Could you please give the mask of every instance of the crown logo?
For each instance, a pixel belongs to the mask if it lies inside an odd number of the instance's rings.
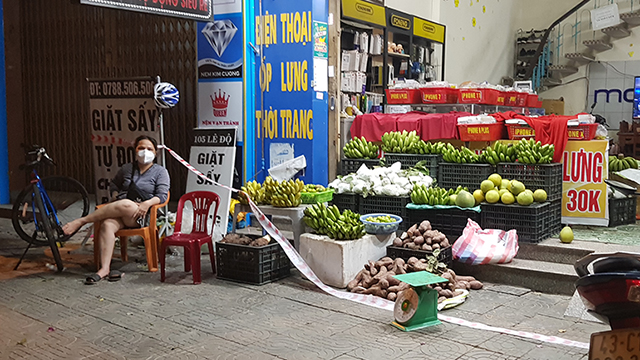
[[[230,95],[228,95],[219,88],[218,93],[214,92],[213,96],[210,96],[212,102],[213,110],[213,115],[216,117],[227,117],[227,111]]]

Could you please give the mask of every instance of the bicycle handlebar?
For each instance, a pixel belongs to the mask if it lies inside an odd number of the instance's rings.
[[[47,153],[45,148],[37,145],[33,145],[33,150],[27,152],[27,155],[32,156],[36,156],[36,160],[29,162],[20,168],[29,168],[34,167],[40,164],[40,163],[44,163],[50,165],[56,166],[55,162]]]

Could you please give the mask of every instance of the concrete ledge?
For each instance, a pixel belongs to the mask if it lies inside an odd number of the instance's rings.
[[[369,260],[376,261],[386,255],[386,247],[392,243],[396,234],[384,235],[366,235],[360,239],[344,241],[331,240],[328,236],[305,233],[300,236],[300,255],[314,272],[325,284],[339,288],[345,288],[349,281],[351,281]]]

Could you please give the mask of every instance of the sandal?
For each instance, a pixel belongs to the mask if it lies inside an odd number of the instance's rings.
[[[108,281],[113,282],[121,280],[123,273],[117,270],[113,270],[109,273],[108,277]]]
[[[94,285],[96,284],[103,279],[105,278],[103,277],[102,277],[96,273],[91,275],[86,278],[84,284],[87,285]]]

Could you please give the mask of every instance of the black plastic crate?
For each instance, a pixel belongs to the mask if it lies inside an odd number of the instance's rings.
[[[562,227],[561,221],[562,219],[562,200],[558,199],[550,202],[551,210],[553,213],[553,218],[551,222],[551,227],[550,225],[549,230],[547,233],[547,238],[558,237]]]
[[[380,159],[351,159],[343,158],[340,163],[341,167],[341,174],[346,175],[357,172],[358,169],[364,164],[369,168],[375,167],[380,165]]]
[[[404,197],[392,196],[369,196],[360,198],[360,205],[358,213],[362,215],[377,213],[386,213],[396,215],[402,217],[403,221],[399,226],[399,231],[404,231],[410,227],[407,221],[407,210],[406,205],[412,201],[409,196]]]
[[[467,225],[469,217],[481,226],[481,213],[470,210],[464,210],[456,208],[451,209],[428,209],[421,210],[411,209],[407,209],[407,222],[410,228],[413,224],[418,224],[427,219],[431,224],[432,229],[437,230],[446,235],[452,245],[462,234],[464,229]]]
[[[609,202],[609,227],[613,227],[621,225],[634,224],[636,221],[636,197],[635,197],[617,199],[613,198],[608,200]]]
[[[507,205],[498,203],[494,204],[483,203],[481,206],[482,224],[482,229],[499,229],[507,231],[513,229],[517,231],[518,238],[520,242],[538,243],[550,237],[550,233],[552,229],[556,229],[561,220],[558,216],[558,211],[557,202],[545,202],[543,203],[535,203],[529,206],[522,206],[515,204]]]
[[[414,250],[400,247],[396,247],[391,245],[387,247],[387,256],[393,258],[401,258],[407,261],[411,257],[415,257],[421,259],[432,255],[432,251],[418,250]],[[450,246],[444,249],[441,249],[440,253],[438,257],[438,261],[445,264],[450,267],[453,261],[452,246]]]
[[[341,212],[348,209],[356,213],[360,211],[360,203],[362,196],[355,194],[338,194],[334,193],[332,201],[329,203],[332,205],[336,205]]]
[[[218,278],[240,282],[261,285],[284,278],[290,275],[290,262],[282,247],[277,242],[261,247],[255,247],[235,244],[216,242],[216,269]]]
[[[471,193],[476,189],[479,189],[482,181],[487,179],[492,174],[495,172],[495,167],[489,164],[472,164],[446,163],[442,162],[439,166],[438,181],[438,186],[442,188],[457,188],[458,186],[467,187]]]
[[[414,166],[421,161],[426,161],[425,165],[429,170],[431,178],[437,179],[438,169],[439,164],[442,160],[442,155],[438,154],[410,154],[388,153],[384,154],[384,160],[385,166],[390,166],[394,163],[399,162],[401,163],[401,168],[406,169],[410,168]]]
[[[516,180],[521,182],[529,189],[533,191],[537,189],[542,189],[546,191],[548,201],[553,201],[561,199],[562,195],[562,186],[563,182],[562,173],[563,168],[561,163],[543,164],[539,164],[499,163],[497,166],[497,173],[504,178],[511,180]]]

